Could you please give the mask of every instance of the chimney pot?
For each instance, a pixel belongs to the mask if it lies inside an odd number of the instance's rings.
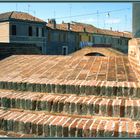
[[[68,30],[70,30],[70,23],[68,23],[67,26]]]

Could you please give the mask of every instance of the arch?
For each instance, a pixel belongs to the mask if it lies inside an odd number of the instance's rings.
[[[97,52],[93,52],[85,54],[85,56],[106,56],[104,54]]]

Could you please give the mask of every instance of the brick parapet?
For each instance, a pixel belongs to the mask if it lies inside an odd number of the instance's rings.
[[[139,82],[140,80],[140,38],[134,38],[130,40],[129,43],[129,51],[128,56],[130,63],[131,61],[131,66],[132,66],[136,74],[136,77],[137,75]]]

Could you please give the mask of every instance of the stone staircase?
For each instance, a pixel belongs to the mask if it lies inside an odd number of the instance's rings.
[[[129,76],[126,80],[115,81],[112,77],[111,73],[109,74],[108,81],[95,80],[95,78],[86,80],[81,78],[72,79],[77,77],[87,69],[87,65],[83,65],[83,63],[77,65],[77,71],[73,71],[68,79],[63,79],[67,76],[66,72],[72,68],[67,66],[71,64],[71,59],[76,59],[75,61],[81,59],[88,60],[84,63],[86,64],[90,63],[89,59],[93,59],[92,57],[84,58],[77,57],[47,56],[36,56],[34,61],[34,56],[13,56],[0,62],[1,69],[0,78],[0,134],[6,135],[9,137],[140,137],[140,84],[136,78],[135,72],[131,71],[131,67],[128,62],[121,66],[117,66],[119,75],[124,67],[126,77]],[[28,68],[28,62],[32,61],[32,66],[35,66],[38,60],[38,65],[43,67],[38,68]],[[47,68],[46,75],[48,79],[44,78],[42,73],[38,71],[43,71]],[[24,72],[26,71],[26,77],[18,77]],[[22,63],[26,57],[28,61],[22,65]],[[97,80],[99,77],[100,70],[95,72],[99,75],[96,78]],[[82,71],[78,71],[81,65],[83,67]],[[115,62],[121,59],[119,56],[115,61]],[[60,62],[51,61],[54,59]],[[62,78],[61,70],[64,75]],[[94,67],[94,73],[97,68]],[[100,59],[105,60],[101,56]],[[42,63],[45,63],[44,68]],[[11,63],[10,67],[7,66]],[[90,70],[93,67],[89,67]],[[57,75],[52,78],[55,74]]]

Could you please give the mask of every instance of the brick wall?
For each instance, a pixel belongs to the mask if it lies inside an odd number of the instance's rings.
[[[37,47],[36,45],[30,44],[26,44],[12,43],[0,43],[0,59],[2,59],[11,55],[20,54],[41,54],[41,48]]]
[[[129,51],[128,56],[132,66],[140,82],[140,38],[134,38],[130,40],[129,43]]]

